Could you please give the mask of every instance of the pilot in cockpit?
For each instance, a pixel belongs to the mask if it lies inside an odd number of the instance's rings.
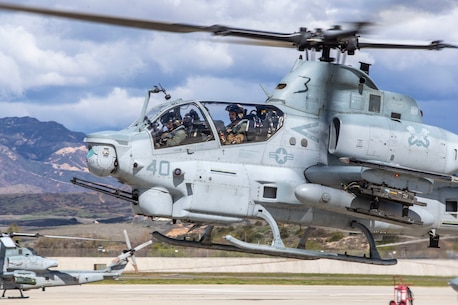
[[[244,109],[241,105],[235,104],[231,104],[226,107],[226,109],[229,113],[229,118],[231,122],[226,126],[226,134],[222,133],[220,136],[221,142],[224,144],[239,144],[244,142],[246,137],[246,132],[248,124],[246,119],[242,119],[244,115]]]
[[[200,118],[198,113],[193,109],[191,109],[190,112],[186,113],[183,118],[182,124],[183,124],[186,130],[188,135],[195,137],[196,135],[196,130],[194,124],[200,121]]]
[[[157,148],[164,147],[169,147],[178,145],[182,143],[186,138],[186,133],[185,128],[182,124],[181,120],[177,119],[173,112],[169,112],[162,116],[161,120],[162,124],[167,127],[167,131],[162,134],[159,141],[156,145]]]

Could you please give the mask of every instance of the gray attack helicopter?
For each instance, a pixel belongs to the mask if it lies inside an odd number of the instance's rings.
[[[33,249],[19,246],[14,237],[31,237],[36,238],[41,237],[92,240],[101,240],[99,239],[83,238],[21,233],[3,233],[0,237],[0,261],[2,265],[2,269],[0,273],[0,286],[3,291],[2,298],[5,298],[7,290],[19,290],[20,296],[7,298],[28,298],[22,292],[33,289],[42,289],[44,292],[47,287],[78,285],[110,279],[116,279],[121,275],[128,262],[130,256],[136,271],[137,266],[134,254],[141,249],[151,244],[152,239],[132,249],[132,247],[126,231],[124,231],[126,242],[128,249],[124,251],[104,269],[100,270],[74,270],[70,271],[49,269],[58,266],[57,260],[47,258],[37,255]]]
[[[430,247],[439,247],[439,235],[457,234],[458,230],[458,178],[454,175],[458,170],[458,136],[441,128],[424,124],[420,107],[412,97],[380,89],[369,74],[369,64],[362,64],[359,69],[339,62],[330,54],[354,55],[360,48],[438,50],[458,47],[438,40],[425,43],[370,41],[359,37],[369,24],[364,22],[351,24],[347,30],[337,25],[329,30],[300,28],[298,32],[289,33],[271,32],[217,25],[205,26],[133,19],[0,3],[0,9],[26,12],[120,26],[184,34],[202,32],[236,39],[228,42],[292,48],[305,53],[298,58],[290,71],[279,83],[264,103],[226,102],[175,99],[160,105],[148,105],[153,93],[165,94],[167,100],[171,97],[162,86],[156,86],[147,92],[144,104],[136,121],[123,130],[99,132],[87,135],[85,141],[88,147],[87,161],[90,172],[99,177],[111,176],[130,187],[130,191],[75,178],[73,183],[130,201],[134,214],[165,218],[205,227],[205,233],[200,240],[177,240],[156,232],[152,234],[159,240],[177,245],[253,253],[304,259],[329,259],[383,265],[396,264],[396,259],[382,259],[375,245],[373,233],[399,234],[429,238]],[[369,243],[369,255],[354,255],[308,250],[306,244],[310,228],[321,227],[363,232]],[[267,222],[273,233],[272,245],[262,245],[245,242],[230,235],[226,236],[227,243],[212,242],[212,230],[216,226],[238,223],[251,219],[261,219]],[[285,246],[280,234],[278,223],[296,224],[307,227],[295,248]],[[309,60],[309,52],[321,52],[320,60]]]

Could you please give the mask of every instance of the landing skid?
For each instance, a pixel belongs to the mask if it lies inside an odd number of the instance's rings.
[[[8,290],[12,290],[12,289],[4,289],[3,293],[1,297],[1,298],[12,299],[26,299],[30,297],[24,295],[22,289],[14,289],[15,290],[19,290],[20,294],[20,296],[10,296],[6,297],[5,295],[7,291]]]
[[[301,240],[297,248],[285,247],[280,237],[278,226],[268,211],[261,207],[258,207],[258,216],[266,220],[272,229],[274,238],[272,245],[262,245],[245,242],[228,235],[224,238],[231,244],[212,243],[211,238],[211,233],[214,226],[208,226],[203,236],[199,241],[181,240],[166,236],[156,231],[151,234],[158,240],[167,243],[179,246],[201,248],[216,250],[233,251],[254,254],[259,254],[272,256],[307,260],[324,259],[328,259],[378,265],[396,265],[397,259],[382,259],[379,254],[372,235],[370,231],[362,224],[355,222],[351,223],[353,227],[361,230],[368,240],[370,249],[369,256],[357,256],[318,251],[304,249],[302,245],[306,244]]]

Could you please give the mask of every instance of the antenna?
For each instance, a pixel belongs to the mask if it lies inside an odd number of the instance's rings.
[[[271,98],[272,96],[272,94],[268,92],[266,88],[261,84],[260,85],[260,86],[263,91],[267,97],[267,98]]]

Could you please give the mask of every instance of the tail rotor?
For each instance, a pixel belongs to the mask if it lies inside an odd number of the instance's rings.
[[[118,256],[118,259],[121,260],[128,259],[126,258],[131,257],[134,270],[137,274],[138,270],[138,267],[135,255],[135,251],[136,252],[152,244],[152,240],[149,240],[138,246],[134,248],[132,248],[131,243],[126,230],[124,230],[124,234],[127,247],[127,250],[124,250],[122,254]]]

